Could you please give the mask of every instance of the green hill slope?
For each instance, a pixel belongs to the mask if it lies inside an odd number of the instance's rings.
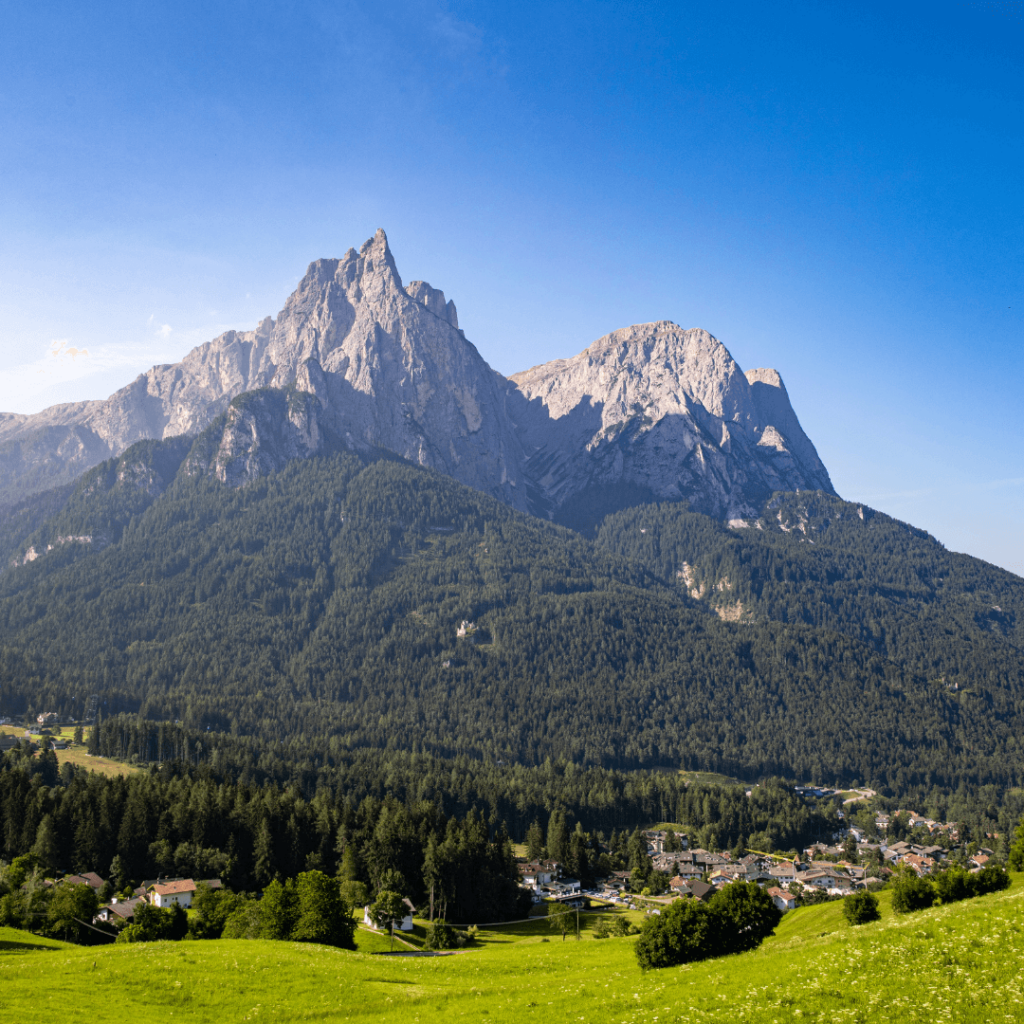
[[[931,1024],[946,1019],[975,1024],[1021,1019],[1024,996],[1019,967],[1024,951],[1021,876],[1007,892],[897,918],[887,913],[882,922],[853,929],[835,920],[835,904],[795,911],[757,952],[641,975],[629,939],[544,942],[535,936],[439,958],[384,957],[285,943],[222,941],[98,947],[14,955],[0,951],[0,1008],[6,1018],[22,1021],[160,1022],[178,1019],[215,1022],[232,1020],[315,1021],[447,1021],[464,1018],[495,1022],[584,1020],[588,1022],[745,1021],[754,1024],[803,1019]]]
[[[61,510],[22,543],[40,556],[0,575],[0,709],[9,714],[52,709],[78,717],[89,694],[101,693],[104,715],[120,711],[269,739],[329,737],[336,748],[393,748],[538,763],[548,756],[622,767],[669,765],[753,776],[770,773],[890,785],[984,783],[1009,786],[1024,778],[1024,683],[1015,633],[957,635],[948,603],[938,603],[928,630],[913,632],[919,613],[911,606],[880,640],[857,625],[886,571],[876,555],[848,568],[854,596],[819,621],[807,611],[820,605],[844,552],[810,556],[787,537],[762,548],[678,507],[637,509],[611,518],[594,543],[566,529],[519,513],[447,478],[390,460],[366,464],[349,455],[298,461],[239,490],[189,472],[184,443],[146,441],[86,475]],[[778,585],[732,569],[737,585],[762,612],[738,624],[722,620],[672,574],[687,546],[745,565],[768,558]],[[972,671],[971,684],[956,691],[933,677],[955,678],[946,650],[957,650],[959,680]],[[653,522],[661,553],[653,558],[641,521]],[[1013,578],[1005,575],[1007,622],[1015,613]],[[944,629],[951,639],[942,647],[928,638]],[[801,615],[780,612],[789,600],[805,610]],[[466,638],[456,637],[463,620],[475,624]]]

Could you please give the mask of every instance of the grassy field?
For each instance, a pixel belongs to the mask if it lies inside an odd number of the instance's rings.
[[[0,929],[0,1018],[26,1024],[45,1021],[133,1022],[200,1021],[400,1021],[407,1024],[462,1019],[484,1022],[552,1021],[617,1022],[750,1022],[827,1021],[986,1024],[1024,1019],[1021,966],[1024,955],[1024,877],[1007,892],[899,918],[883,903],[884,920],[852,930],[843,920],[839,903],[791,911],[774,937],[753,953],[643,975],[636,966],[630,938],[563,942],[529,930],[514,940],[486,932],[481,947],[442,957],[379,956],[285,943],[226,941],[83,948],[41,942],[18,932]]]
[[[88,754],[86,744],[74,745],[72,741],[73,729],[66,727],[57,738],[69,743],[68,749],[55,751],[59,764],[63,765],[65,762],[110,776],[119,775],[127,775],[140,769],[121,762],[101,757],[93,757]],[[14,735],[21,739],[26,731],[22,726],[0,725],[0,733]],[[33,737],[34,741],[38,742],[38,737]]]

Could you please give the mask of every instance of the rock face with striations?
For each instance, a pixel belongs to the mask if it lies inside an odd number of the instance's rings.
[[[774,490],[819,489],[834,493],[827,473],[794,414],[780,377],[773,369],[742,372],[722,344],[702,330],[684,330],[669,322],[636,325],[606,336],[572,359],[555,361],[506,379],[491,369],[459,328],[455,304],[422,280],[404,287],[382,230],[355,252],[313,263],[275,321],[268,317],[252,332],[229,332],[191,352],[178,364],[155,367],[107,400],[56,406],[34,416],[0,415],[0,504],[71,480],[140,439],[200,435],[185,464],[186,471],[210,473],[233,486],[279,468],[290,460],[340,448],[369,452],[382,449],[449,475],[520,509],[571,523],[581,511],[654,499],[690,499],[693,508],[727,518],[744,517]]]
[[[693,508],[721,518],[743,518],[775,490],[818,489],[835,493],[826,470],[798,421],[778,372],[761,368],[743,373],[723,344],[703,330],[684,330],[669,321],[662,321],[616,330],[571,359],[554,361],[512,376],[519,398],[514,412],[528,457],[526,470],[544,494],[551,516],[571,520],[617,490],[626,505],[641,500],[689,500]]]
[[[382,230],[358,251],[350,250],[341,258],[314,261],[276,320],[266,318],[253,332],[229,332],[191,352],[180,364],[155,367],[106,401],[56,407],[31,417],[0,418],[0,496],[9,500],[68,480],[141,439],[200,433],[225,412],[224,435],[209,463],[222,479],[240,481],[294,456],[314,454],[329,442],[365,452],[381,448],[442,472],[522,509],[529,503],[520,478],[523,451],[504,414],[505,380],[494,373],[459,329],[455,305],[423,281],[404,288]],[[288,387],[315,395],[316,410],[295,415],[294,401],[288,405],[295,422],[267,435],[259,396],[249,398],[244,409],[230,405],[237,396],[255,389]]]

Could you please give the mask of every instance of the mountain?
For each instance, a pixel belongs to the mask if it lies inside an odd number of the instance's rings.
[[[192,351],[181,363],[155,367],[106,401],[56,406],[34,416],[0,415],[0,500],[15,505],[33,494],[72,482],[86,470],[141,440],[208,434],[192,466],[237,484],[282,467],[291,459],[333,451],[388,452],[472,486],[515,508],[576,525],[582,517],[652,499],[688,499],[693,507],[727,519],[751,515],[774,490],[818,489],[834,494],[827,472],[796,419],[781,379],[773,369],[742,372],[722,344],[703,330],[683,330],[667,321],[637,325],[608,335],[571,360],[558,360],[506,379],[490,368],[459,328],[455,304],[422,280],[403,285],[383,230],[358,250],[313,263],[275,321],[267,317],[253,332],[230,332]]]
[[[743,373],[723,344],[703,330],[683,330],[669,321],[637,325],[609,334],[572,359],[554,361],[512,376],[516,391],[515,413],[528,456],[527,471],[536,480],[556,518],[572,523],[581,513],[596,506],[607,512],[610,494],[623,505],[653,500],[688,500],[693,509],[728,519],[751,515],[773,491],[818,490],[835,493],[826,470],[798,421],[778,372],[760,368]]]
[[[80,718],[88,696],[99,694],[104,717],[117,712],[270,742],[314,743],[328,758],[356,750],[402,750],[528,764],[554,759],[626,769],[669,766],[720,771],[750,779],[773,773],[819,781],[875,784],[890,790],[988,784],[1004,789],[1024,783],[1024,581],[975,559],[948,553],[928,535],[868,509],[816,492],[774,495],[745,530],[690,510],[684,502],[655,503],[614,513],[588,536],[525,513],[441,474],[395,458],[342,452],[294,459],[238,488],[194,467],[215,427],[195,440],[145,441],[86,473],[69,498],[24,543],[16,566],[0,575],[0,714],[54,710]]]

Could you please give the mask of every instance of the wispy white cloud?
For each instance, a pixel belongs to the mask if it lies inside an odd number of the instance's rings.
[[[161,325],[157,323],[155,314],[151,314],[147,322],[152,332],[158,337],[162,339],[168,338],[172,332],[172,327],[168,324]]]
[[[175,330],[168,324],[161,324],[154,314],[140,328],[136,341],[78,346],[72,338],[58,338],[35,350],[23,353],[21,362],[6,367],[0,377],[0,412],[33,413],[56,403],[105,398],[153,366],[179,361],[194,347],[215,337],[227,329],[240,325],[213,322],[184,331]]]

